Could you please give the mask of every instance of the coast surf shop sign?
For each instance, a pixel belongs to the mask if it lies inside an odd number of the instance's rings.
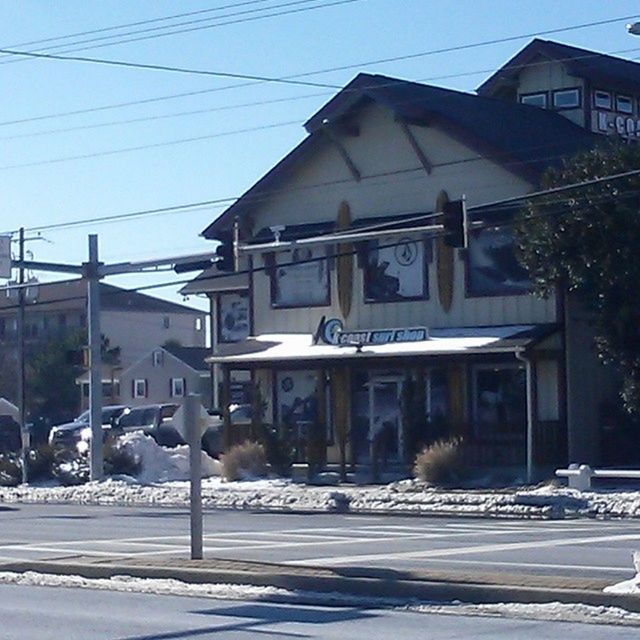
[[[424,327],[407,327],[367,330],[344,330],[341,320],[333,318],[325,321],[320,333],[323,343],[342,346],[371,344],[378,345],[406,342],[424,341],[429,339],[428,330]]]

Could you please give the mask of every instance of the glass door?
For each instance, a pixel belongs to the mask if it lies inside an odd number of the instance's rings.
[[[403,440],[401,406],[401,381],[400,377],[380,376],[371,376],[369,384],[369,440],[371,448],[371,456],[376,455],[379,463],[384,466],[388,463],[402,462]]]

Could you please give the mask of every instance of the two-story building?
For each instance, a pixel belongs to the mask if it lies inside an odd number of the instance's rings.
[[[598,462],[603,401],[615,395],[615,376],[597,362],[585,316],[572,298],[560,294],[541,299],[532,295],[527,277],[514,255],[512,218],[521,203],[516,199],[537,189],[543,170],[595,145],[601,133],[632,135],[631,124],[617,125],[627,96],[635,116],[640,88],[639,64],[536,39],[479,88],[478,96],[378,75],[360,74],[304,124],[308,136],[204,231],[207,239],[227,241],[236,220],[243,245],[262,245],[262,249],[244,251],[241,266],[248,274],[203,274],[189,286],[210,295],[219,335],[212,360],[223,368],[223,405],[228,404],[234,376],[251,376],[255,420],[270,423],[295,449],[301,462],[320,440],[326,461],[368,466],[381,441],[387,463],[408,464],[419,445],[450,434],[464,437],[471,465],[528,469],[529,474],[567,461]],[[467,248],[452,248],[441,234],[427,228],[446,201],[466,197],[472,227]],[[359,230],[376,233],[341,242],[333,234]],[[611,98],[605,126],[599,111],[605,93]],[[236,307],[228,329],[225,318],[234,303]],[[625,83],[621,77],[630,65],[634,70]],[[243,331],[233,335],[240,318]]]

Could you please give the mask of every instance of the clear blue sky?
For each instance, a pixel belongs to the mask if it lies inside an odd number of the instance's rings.
[[[0,57],[3,99],[0,103],[0,231],[238,196],[304,137],[302,123],[335,92],[330,89],[262,83],[232,88],[243,81],[195,75],[113,67],[77,62]],[[121,0],[5,0],[0,5],[3,47],[235,73],[279,77],[349,65],[350,69],[308,76],[311,81],[343,86],[359,71],[375,72],[470,91],[531,39],[527,38],[445,54],[421,56],[388,63],[369,63],[377,60],[598,21],[640,13],[637,1],[569,0],[359,0],[327,7],[333,0],[253,0],[141,1]],[[78,263],[86,258],[87,233],[99,233],[101,257],[107,261],[134,260],[208,250],[212,245],[198,235],[225,207],[219,206],[128,221],[44,232],[46,240],[28,244],[37,259]],[[542,37],[640,60],[640,39],[627,35],[623,21],[607,25],[573,30]],[[174,28],[183,29],[221,23],[214,27],[126,43],[113,43],[118,34],[203,19],[212,20]],[[178,14],[219,8],[219,11],[41,43],[25,43]],[[169,279],[163,276],[129,276],[113,281],[124,286],[137,286]],[[164,97],[169,99],[75,115],[60,114]],[[176,286],[157,290],[154,294],[178,301]],[[295,10],[300,12],[258,19],[261,15]],[[130,38],[161,34],[158,30],[126,36]],[[212,90],[188,97],[175,94]],[[74,43],[100,37],[98,42]]]

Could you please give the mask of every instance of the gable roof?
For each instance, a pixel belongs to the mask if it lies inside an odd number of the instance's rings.
[[[523,176],[532,184],[536,184],[542,172],[549,166],[557,163],[560,157],[573,154],[594,144],[597,136],[555,113],[534,107],[384,76],[361,73],[357,76],[305,123],[308,136],[210,225],[202,233],[207,239],[219,238],[222,231],[229,228],[233,219],[241,215],[255,203],[266,198],[280,187],[293,170],[308,158],[321,142],[326,142],[322,130],[327,123],[346,121],[364,104],[373,102],[390,110],[396,118],[412,124],[439,127],[477,151],[483,156],[505,166],[508,170]]]
[[[606,88],[610,88],[634,93],[640,91],[640,63],[601,53],[552,41],[536,38],[519,52],[477,88],[477,94],[485,96],[494,95],[497,89],[506,84],[513,82],[525,67],[532,63],[536,58],[543,57],[562,62],[571,75],[589,80]]]
[[[196,371],[209,371],[209,365],[205,363],[205,358],[211,355],[210,349],[203,347],[187,347],[168,344],[164,346],[163,349],[183,362]]]

